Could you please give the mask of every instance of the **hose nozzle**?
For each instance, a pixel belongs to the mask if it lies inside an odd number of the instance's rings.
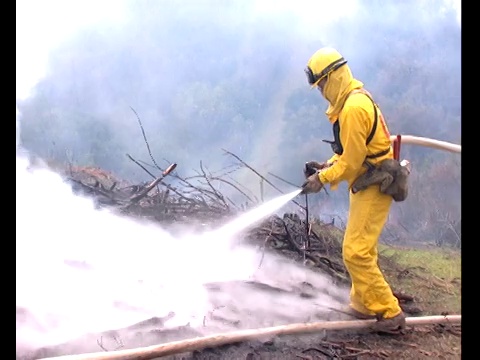
[[[308,177],[314,174],[318,170],[316,169],[308,164],[309,163],[305,163],[304,173],[306,177]]]

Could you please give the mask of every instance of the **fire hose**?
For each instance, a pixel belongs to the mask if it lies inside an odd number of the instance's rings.
[[[399,148],[400,143],[416,145],[443,150],[456,153],[461,153],[461,145],[435,139],[410,135],[393,135],[389,138],[393,144]]]
[[[311,333],[329,330],[337,330],[370,328],[377,320],[344,320],[342,321],[329,321],[283,325],[257,329],[240,330],[227,333],[216,334],[189,339],[170,342],[158,345],[106,352],[100,352],[44,358],[39,360],[150,360],[160,357],[183,353],[224,345],[282,335],[290,335]],[[438,315],[436,316],[410,317],[406,318],[406,326],[416,326],[432,324],[440,324],[461,325],[461,315]]]

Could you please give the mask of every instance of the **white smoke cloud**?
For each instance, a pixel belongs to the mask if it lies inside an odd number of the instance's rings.
[[[17,99],[25,99],[30,95],[33,87],[45,74],[50,51],[76,32],[88,26],[99,23],[117,25],[121,24],[125,19],[125,11],[122,0],[103,0],[99,1],[91,0],[44,0],[40,1],[30,0],[16,0],[16,93]]]
[[[234,241],[239,232],[280,207],[295,194],[285,195],[246,214],[217,230],[200,234],[180,234],[175,237],[153,223],[140,223],[129,218],[120,217],[106,210],[97,210],[90,199],[76,196],[59,175],[45,168],[33,166],[25,159],[17,155],[16,172],[16,297],[17,311],[26,311],[27,319],[17,323],[17,343],[34,347],[64,342],[84,334],[122,328],[153,317],[164,317],[172,311],[175,315],[166,326],[186,325],[201,326],[205,316],[213,307],[204,284],[254,280],[290,291],[303,281],[307,281],[319,289],[326,288],[313,302],[304,305],[290,314],[292,321],[314,315],[316,307],[334,306],[339,302],[331,297],[332,291],[338,298],[340,290],[332,289],[326,277],[268,255],[263,258],[261,252],[241,245]],[[293,306],[291,297],[265,294],[254,289],[243,289],[241,299],[234,288],[227,287],[222,296],[228,308],[232,306],[245,312],[270,313],[271,318],[262,320],[274,322],[283,316],[285,306]]]
[[[61,177],[47,169],[38,168],[32,169],[27,160],[17,156],[16,233],[16,305],[32,313],[43,329],[44,334],[35,333],[34,339],[41,343],[56,342],[69,339],[86,332],[106,330],[126,326],[142,320],[157,316],[165,316],[171,311],[176,313],[173,324],[198,323],[209,308],[203,283],[248,279],[258,262],[255,252],[238,249],[232,250],[229,238],[211,238],[207,235],[195,235],[174,237],[154,224],[143,224],[117,216],[107,211],[96,210],[92,201],[75,195]],[[125,307],[138,310],[126,311]],[[124,306],[119,309],[115,304]]]

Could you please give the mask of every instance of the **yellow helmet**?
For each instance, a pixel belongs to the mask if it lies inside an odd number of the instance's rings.
[[[325,47],[318,50],[313,54],[309,60],[305,69],[305,72],[307,76],[308,83],[313,87],[317,86],[318,82],[325,77],[330,73],[334,71],[343,65],[347,63],[347,62],[337,50],[327,47]]]

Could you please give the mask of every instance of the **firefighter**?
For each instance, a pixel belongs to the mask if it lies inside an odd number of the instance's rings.
[[[326,111],[327,118],[332,125],[334,139],[331,143],[334,154],[330,159],[322,163],[314,161],[307,163],[310,167],[316,168],[316,172],[308,177],[303,187],[303,193],[317,193],[328,183],[333,191],[338,187],[340,182],[347,182],[349,190],[349,213],[342,248],[343,260],[351,279],[350,303],[346,310],[351,315],[361,319],[377,319],[375,329],[380,332],[398,333],[405,329],[405,315],[378,265],[378,239],[387,220],[392,202],[392,196],[380,192],[378,185],[368,187],[360,191],[352,191],[352,186],[356,179],[367,171],[366,160],[370,166],[374,166],[384,160],[394,158],[388,129],[379,107],[364,88],[364,84],[353,76],[347,62],[336,49],[324,47],[315,52],[309,60],[305,71],[310,87],[318,89],[329,105]]]

